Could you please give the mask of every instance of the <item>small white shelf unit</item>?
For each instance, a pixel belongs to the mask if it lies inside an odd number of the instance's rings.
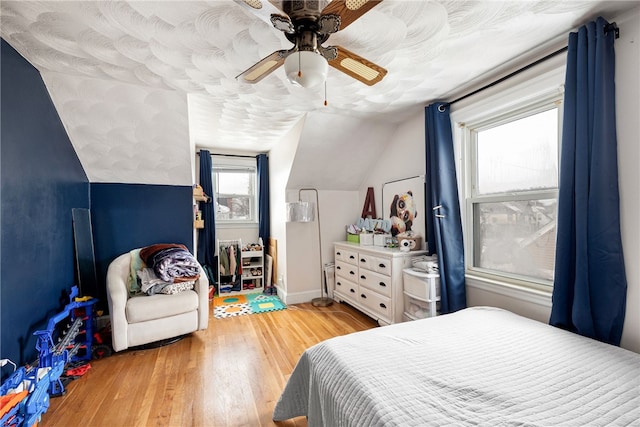
[[[238,253],[241,255],[236,255],[238,264],[240,265],[236,266],[237,275],[226,275],[220,273],[223,271],[221,264],[218,268],[218,295],[228,295],[250,293],[264,290],[264,247],[261,241],[256,244],[251,244],[243,246],[241,239],[235,240],[218,240],[219,262],[223,262],[219,252],[227,249],[230,245],[234,246],[234,253]],[[229,283],[233,284],[230,291],[228,287]],[[252,250],[243,250],[248,248]]]
[[[256,290],[262,290],[264,287],[264,249],[261,245],[259,250],[254,249],[252,250],[241,250],[241,258],[243,262],[242,271],[242,292],[252,292]]]

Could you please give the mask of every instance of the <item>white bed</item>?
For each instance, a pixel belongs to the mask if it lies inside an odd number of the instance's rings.
[[[496,308],[476,307],[439,317],[382,327],[331,339],[310,348],[301,356],[274,410],[273,418],[277,421],[307,415],[309,426],[430,426],[434,425],[533,426],[609,426],[640,425],[640,354],[585,338]]]

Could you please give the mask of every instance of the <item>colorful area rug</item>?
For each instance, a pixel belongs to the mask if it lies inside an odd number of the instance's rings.
[[[260,293],[254,293],[252,294],[226,295],[219,296],[214,298],[214,318],[225,318],[238,316],[242,315],[253,314],[282,310],[286,309],[286,305],[275,295],[267,295]]]

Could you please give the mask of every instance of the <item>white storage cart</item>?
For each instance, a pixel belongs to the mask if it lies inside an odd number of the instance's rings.
[[[440,310],[440,294],[439,273],[431,273],[422,271],[412,268],[403,269],[403,282],[404,304],[403,320],[407,321],[436,316]]]

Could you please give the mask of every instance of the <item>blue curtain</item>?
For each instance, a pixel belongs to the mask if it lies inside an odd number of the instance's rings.
[[[266,245],[270,236],[270,205],[269,200],[270,196],[269,191],[269,171],[268,158],[266,154],[260,154],[256,157],[257,161],[258,189],[259,219],[259,235],[262,239],[264,244]]]
[[[205,194],[211,198],[210,202],[200,204],[205,227],[199,230],[198,239],[198,249],[197,254],[198,260],[205,268],[217,272],[216,245],[215,208],[215,197],[212,180],[212,164],[210,152],[207,150],[200,150],[200,159],[199,182],[202,187]]]
[[[608,23],[601,17],[569,35],[565,90],[564,117],[561,156],[554,288],[550,324],[608,343],[619,345],[624,321],[627,289],[620,230],[615,99],[615,72],[614,33],[606,29]]]
[[[427,209],[426,222],[428,248],[431,253],[437,253],[440,272],[441,298],[441,313],[451,313],[466,307],[465,272],[463,238],[457,186],[449,105],[444,103],[434,103],[425,108],[426,142],[426,198]]]

